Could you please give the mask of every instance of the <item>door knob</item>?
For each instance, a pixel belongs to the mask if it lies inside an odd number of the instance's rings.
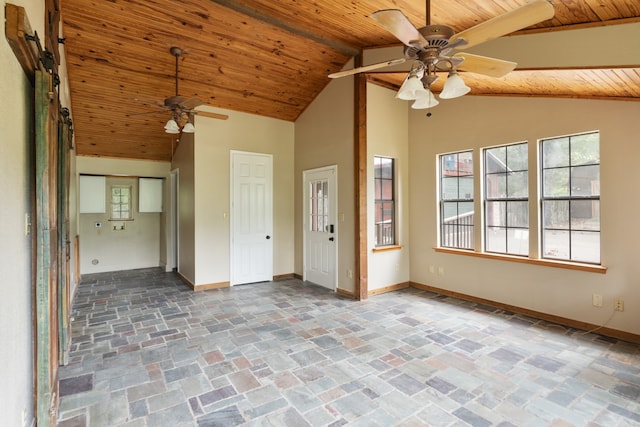
[[[334,241],[334,237],[330,237],[329,240],[330,241]]]
[[[267,240],[271,238],[271,236],[267,235],[266,238]]]

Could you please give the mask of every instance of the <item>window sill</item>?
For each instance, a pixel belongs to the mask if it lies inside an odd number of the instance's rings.
[[[376,247],[372,249],[372,252],[376,253],[379,252],[383,252],[397,250],[401,250],[403,246],[399,245],[387,245],[389,246],[384,246]]]
[[[437,252],[491,259],[521,263],[533,265],[540,265],[550,267],[568,269],[602,274],[606,274],[607,270],[605,266],[585,264],[560,261],[535,259],[498,254],[494,254],[456,249],[436,247],[433,249]]]

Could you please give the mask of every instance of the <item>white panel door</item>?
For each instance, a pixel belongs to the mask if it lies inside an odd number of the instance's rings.
[[[304,218],[303,222],[304,232],[304,279],[332,290],[336,290],[337,230],[336,219],[337,215],[336,166],[326,168],[304,171]]]
[[[273,276],[272,195],[272,156],[263,154],[231,152],[231,285],[268,281],[272,280]]]

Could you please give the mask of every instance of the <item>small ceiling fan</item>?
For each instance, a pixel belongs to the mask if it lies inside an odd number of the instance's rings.
[[[437,72],[448,72],[448,77],[443,89],[439,96],[443,100],[465,95],[471,90],[458,75],[457,71],[467,71],[494,77],[502,77],[514,69],[518,65],[514,62],[461,52],[453,53],[453,51],[474,46],[552,18],[554,14],[554,7],[546,0],[536,0],[458,33],[454,33],[453,29],[445,25],[430,25],[430,0],[426,0],[426,26],[418,30],[399,9],[387,9],[374,12],[370,17],[401,41],[404,45],[404,57],[388,61],[330,74],[329,78],[336,78],[374,70],[388,66],[401,64],[409,60],[415,61],[397,94],[398,98],[405,100],[414,100],[412,108],[418,109],[434,107],[439,103],[429,88],[438,77]]]
[[[170,52],[175,58],[175,95],[165,98],[163,104],[160,104],[164,109],[160,111],[170,110],[171,116],[164,128],[166,133],[177,134],[181,132],[188,133],[194,133],[195,129],[192,116],[196,114],[205,117],[214,118],[224,120],[228,119],[228,115],[203,111],[194,110],[195,108],[205,104],[205,102],[196,97],[186,98],[179,95],[179,59],[184,53],[183,49],[174,46],[170,48]],[[153,113],[152,111],[145,113],[131,114],[128,116],[134,116]]]

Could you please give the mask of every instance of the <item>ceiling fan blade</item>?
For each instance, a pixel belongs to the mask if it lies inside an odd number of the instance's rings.
[[[403,43],[408,46],[419,47],[423,47],[428,44],[426,40],[404,14],[399,9],[387,9],[374,12],[369,16],[397,38]]]
[[[228,115],[224,114],[210,112],[194,110],[192,113],[203,117],[213,118],[222,120],[226,120],[230,117]]]
[[[206,103],[200,99],[196,97],[192,97],[181,102],[179,104],[180,107],[187,110],[190,110],[198,106],[203,105]]]
[[[552,18],[555,12],[553,6],[546,0],[536,0],[532,2],[506,13],[495,17],[452,36],[449,43],[461,38],[465,39],[468,43],[460,47],[467,48],[502,36]]]
[[[518,63],[477,55],[466,53],[458,53],[452,56],[455,58],[462,58],[464,61],[456,68],[460,70],[481,74],[493,77],[501,77],[514,70]]]
[[[329,78],[337,78],[355,74],[362,72],[370,71],[388,66],[396,65],[404,63],[407,60],[404,58],[398,58],[400,59],[391,60],[384,62],[356,68],[349,70],[333,73],[328,75]]]

